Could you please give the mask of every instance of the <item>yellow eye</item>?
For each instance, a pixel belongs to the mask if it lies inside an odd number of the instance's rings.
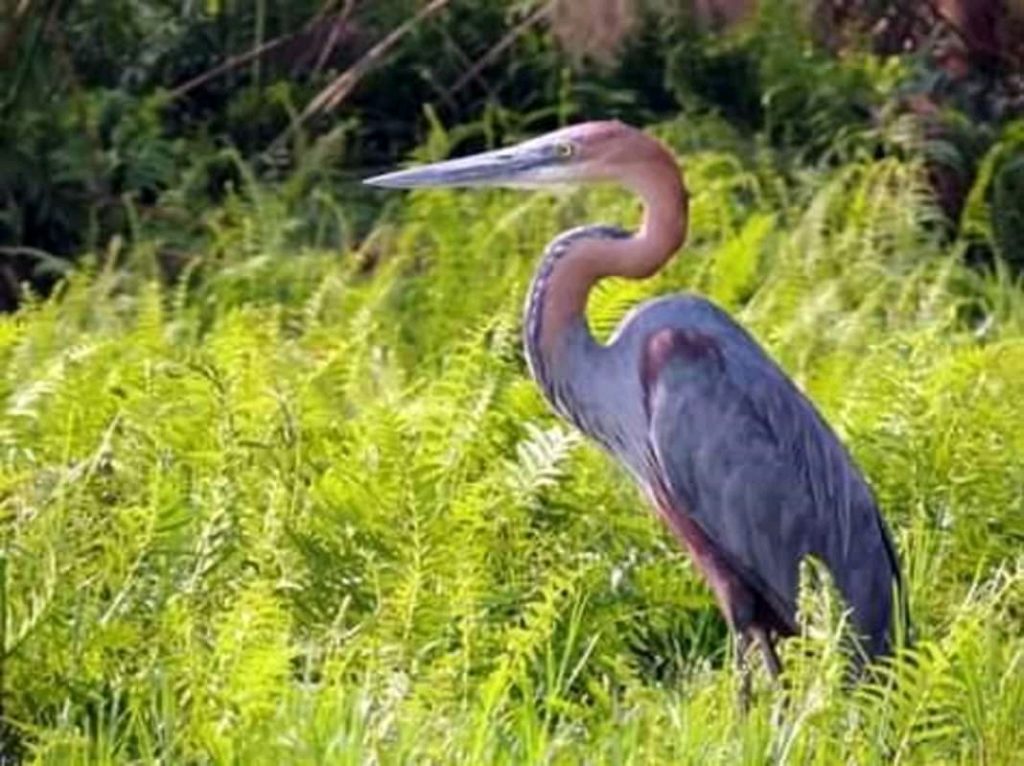
[[[574,144],[570,142],[564,141],[555,144],[554,148],[557,155],[558,156],[566,159],[571,157],[575,154],[576,148]]]

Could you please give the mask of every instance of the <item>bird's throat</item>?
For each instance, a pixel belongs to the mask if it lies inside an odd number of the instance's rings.
[[[656,274],[673,255],[685,239],[688,219],[688,199],[681,175],[673,162],[671,166],[639,173],[629,184],[644,200],[644,216],[640,230],[634,234],[610,226],[589,226],[571,230],[557,237],[547,248],[533,280],[526,307],[527,348],[532,363],[537,362],[549,369],[557,364],[560,342],[570,328],[581,323],[586,326],[586,306],[591,289],[600,279],[614,276],[642,280]]]
[[[549,400],[554,404],[554,384],[568,363],[572,348],[566,347],[573,343],[594,343],[587,324],[585,311],[589,292],[599,277],[591,271],[592,265],[579,255],[578,243],[585,242],[626,241],[632,236],[622,229],[608,226],[587,226],[571,230],[560,235],[548,245],[536,271],[527,297],[524,319],[524,343],[532,374]]]

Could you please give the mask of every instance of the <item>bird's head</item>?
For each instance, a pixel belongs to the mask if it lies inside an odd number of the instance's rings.
[[[617,180],[629,184],[632,179],[653,164],[675,166],[671,153],[660,143],[637,129],[617,121],[599,121],[573,125],[509,147],[376,176],[365,180],[368,185],[391,188],[463,187],[489,186],[521,188],[540,188]]]

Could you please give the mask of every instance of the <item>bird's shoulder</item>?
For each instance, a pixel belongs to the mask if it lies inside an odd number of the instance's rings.
[[[678,293],[645,301],[627,314],[609,341],[609,345],[626,347],[633,353],[643,387],[649,390],[659,383],[669,365],[680,362],[676,373],[693,366],[718,375],[738,395],[742,392],[753,410],[778,408],[780,399],[788,402],[797,409],[791,413],[800,423],[809,418],[816,426],[820,417],[804,395],[750,332],[708,298],[690,293]],[[679,383],[677,374],[672,382]]]
[[[713,424],[728,421],[733,428],[743,425],[747,441],[739,447],[749,449],[755,438],[779,460],[819,479],[822,474],[843,485],[864,483],[837,436],[815,406],[750,333],[710,301],[693,295],[676,295],[644,306],[626,330],[636,344],[638,373],[652,423],[657,418],[656,401],[661,401],[662,418],[669,412],[705,423],[711,430],[705,435],[684,427],[689,441],[704,437],[718,441],[722,436]],[[824,494],[833,495],[837,488],[832,485]]]
[[[651,441],[664,470],[674,477],[675,488],[681,491],[691,482],[704,483],[715,480],[724,471],[745,471],[787,486],[788,502],[805,504],[836,535],[835,548],[845,551],[856,528],[877,523],[877,505],[865,479],[836,433],[811,401],[751,335],[712,304],[687,295],[661,302],[637,323],[638,367]],[[715,471],[698,470],[694,461],[712,455],[721,467]]]
[[[645,341],[652,333],[663,329],[681,330],[696,334],[701,333],[717,337],[720,341],[752,340],[743,328],[723,310],[707,298],[693,293],[680,292],[647,300],[634,307],[621,321],[609,342],[613,343],[622,340],[634,343]]]

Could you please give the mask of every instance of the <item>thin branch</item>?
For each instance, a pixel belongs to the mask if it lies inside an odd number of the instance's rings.
[[[455,57],[463,67],[462,71],[465,72],[473,68],[474,62],[463,50],[459,45],[452,37],[447,30],[441,30],[446,47]],[[478,73],[473,77],[483,91],[489,95],[493,95],[494,90],[488,81],[483,77],[482,73]],[[443,89],[437,88],[439,95],[445,102],[454,104],[452,97],[454,91],[450,86]]]
[[[196,88],[234,69],[244,65],[290,42],[306,33],[306,27],[295,32],[287,33],[255,47],[244,53],[231,56],[215,67],[193,78],[168,93],[169,100],[177,100]]]
[[[17,101],[21,91],[29,75],[32,63],[38,51],[44,29],[51,25],[59,15],[62,0],[49,0],[40,14],[36,25],[32,30],[28,45],[28,49],[18,60],[14,80],[9,89],[6,97],[0,105],[0,112],[4,112]],[[15,27],[19,19],[27,19],[31,5],[25,2],[19,9],[23,14],[15,19]],[[14,47],[19,42],[16,36],[9,41]],[[13,48],[3,51],[8,54]]]
[[[552,2],[544,2],[522,21],[511,30],[497,43],[474,63],[472,67],[459,78],[446,92],[446,96],[450,98],[474,79],[488,66],[500,57],[522,34],[548,14],[552,6]]]
[[[345,0],[345,3],[330,31],[326,42],[319,52],[317,60],[313,70],[313,75],[318,75],[326,64],[329,59],[341,36],[344,26],[348,21],[355,9],[357,0]]]
[[[268,152],[273,152],[279,144],[315,114],[334,110],[340,105],[364,76],[383,60],[386,55],[420,22],[441,10],[449,4],[450,0],[433,0],[411,17],[393,30],[368,50],[361,58],[316,95],[292,125],[274,140],[268,148]]]
[[[231,56],[213,68],[191,79],[169,92],[168,97],[171,101],[179,99],[193,90],[222,75],[260,58],[312,32],[320,22],[327,18],[328,8],[324,7],[300,29],[294,32],[290,32],[260,44],[243,53]],[[319,53],[317,63],[313,70],[314,75],[318,73],[341,38],[345,28],[356,6],[357,0],[345,0],[344,6],[334,17],[326,44]]]
[[[350,92],[362,77],[384,58],[391,49],[422,20],[439,11],[448,4],[451,0],[433,0],[412,17],[400,25],[369,49],[363,57],[326,87],[314,98],[300,117],[300,122],[319,111],[329,111],[335,109]]]
[[[7,27],[3,36],[0,40],[0,65],[6,65],[19,40],[21,32],[25,23],[29,18],[33,0],[22,0],[13,11],[13,15],[8,18]]]
[[[325,89],[313,100],[300,120],[320,110],[330,111],[336,108],[351,91],[362,77],[384,58],[391,49],[422,20],[439,11],[447,5],[450,0],[434,0],[390,33],[374,46],[357,62]]]

